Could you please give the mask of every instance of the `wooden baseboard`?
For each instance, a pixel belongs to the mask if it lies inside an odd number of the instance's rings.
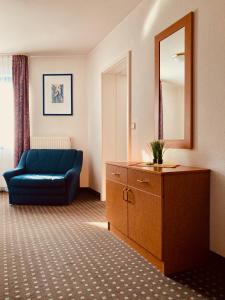
[[[166,273],[164,271],[164,263],[160,260],[155,257],[149,252],[137,244],[137,243],[130,239],[115,228],[112,224],[108,223],[108,230],[118,237],[123,241],[133,248],[135,250],[142,256],[152,264],[158,268],[162,273]]]
[[[87,192],[92,194],[100,200],[101,194],[98,192],[89,187],[80,187],[80,190],[83,191]]]

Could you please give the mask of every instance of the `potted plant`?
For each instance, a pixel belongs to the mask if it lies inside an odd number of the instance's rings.
[[[163,156],[165,151],[164,146],[165,142],[164,144],[164,141],[160,140],[158,142],[158,164],[162,164],[163,162]]]
[[[151,142],[149,148],[151,148],[153,155],[153,163],[156,164],[156,163],[161,164],[163,163],[163,155],[165,151],[164,146],[164,141],[160,140],[153,140],[155,141]]]
[[[150,143],[151,148],[153,155],[153,164],[156,164],[158,159],[158,152],[157,148],[158,150],[157,141],[154,141]]]

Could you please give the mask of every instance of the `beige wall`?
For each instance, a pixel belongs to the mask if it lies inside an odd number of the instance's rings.
[[[71,57],[31,57],[29,62],[30,64],[30,97],[31,105],[30,109],[31,113],[31,135],[38,136],[70,136],[72,139],[72,148],[80,149],[84,151],[84,162],[81,177],[81,186],[89,186],[88,177],[88,156],[87,145],[88,141],[87,110],[86,85],[85,79],[86,79],[86,56],[73,56]],[[43,116],[42,109],[43,109],[42,100],[42,73],[73,73],[73,90],[74,116]]]
[[[225,0],[144,0],[130,15],[107,36],[92,52],[88,57],[88,90],[89,130],[90,172],[89,176],[91,188],[101,191],[101,148],[102,144],[101,137],[101,72],[117,58],[129,50],[132,50],[132,120],[138,126],[132,132],[132,160],[140,160],[142,151],[146,149],[146,144],[154,138],[154,36],[179,19],[191,11],[195,11],[195,99],[194,110],[195,114],[194,121],[194,150],[167,150],[166,159],[178,163],[209,168],[212,170],[211,185],[211,249],[225,256],[225,130],[225,90],[224,79],[225,61],[224,57],[225,49],[225,41],[224,36],[225,20],[224,16],[225,6]]]

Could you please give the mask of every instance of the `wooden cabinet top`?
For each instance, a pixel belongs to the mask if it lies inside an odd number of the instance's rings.
[[[196,167],[192,167],[180,165],[176,167],[172,168],[164,168],[152,166],[143,165],[143,164],[136,162],[116,162],[108,161],[110,162],[106,162],[106,164],[124,168],[138,170],[146,172],[148,172],[160,175],[166,174],[185,173],[195,173],[210,172],[210,170],[208,169]]]

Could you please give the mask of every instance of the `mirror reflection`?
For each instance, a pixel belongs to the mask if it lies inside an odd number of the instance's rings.
[[[160,42],[160,82],[159,105],[159,138],[167,140],[177,140],[184,139],[185,131],[184,133],[185,105],[185,28],[182,28]]]

